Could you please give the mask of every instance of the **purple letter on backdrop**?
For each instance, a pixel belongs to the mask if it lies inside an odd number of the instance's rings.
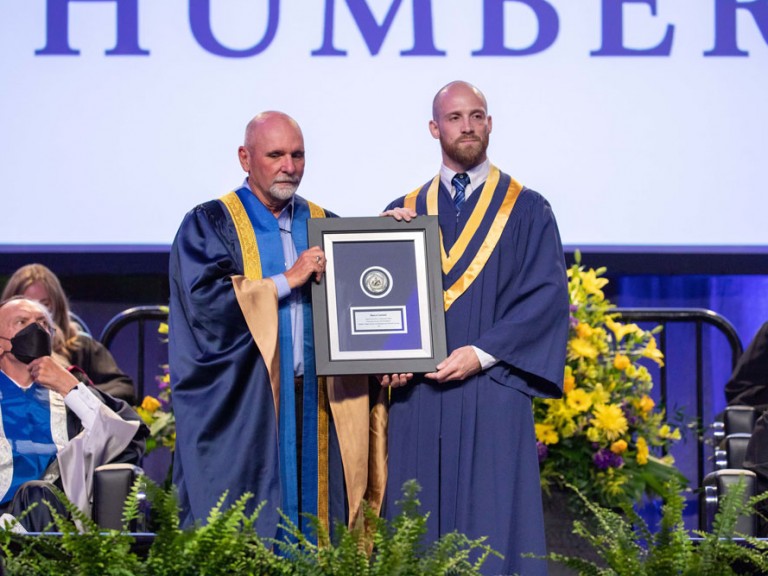
[[[750,0],[746,2],[738,0],[716,0],[715,25],[715,45],[712,50],[704,53],[705,56],[748,56],[749,52],[738,49],[737,36],[736,9],[745,9],[750,11],[764,39],[768,44],[768,2],[764,0]]]
[[[484,0],[484,41],[482,49],[471,52],[473,56],[522,56],[536,54],[549,48],[556,40],[559,30],[559,19],[556,11],[546,0]],[[504,46],[504,4],[508,1],[522,2],[527,5],[535,12],[539,25],[537,38],[529,47],[520,49],[511,49]]]
[[[347,5],[367,45],[371,55],[377,55],[390,28],[402,0],[393,0],[382,24],[378,24],[366,0],[346,0]],[[440,56],[445,55],[445,51],[437,50],[434,45],[432,25],[432,19],[431,0],[413,0],[413,12],[414,44],[413,48],[399,52],[404,56]],[[318,49],[311,52],[312,56],[345,56],[348,51],[335,48],[333,44],[334,26],[335,0],[326,0],[324,34],[323,45]]]
[[[70,48],[68,41],[68,8],[70,2],[86,1],[93,2],[115,2],[117,9],[117,42],[114,48],[105,52],[108,55],[148,55],[150,51],[141,49],[138,43],[138,0],[47,0],[47,24],[46,47],[35,51],[35,55],[79,55],[80,51]]]
[[[623,4],[628,3],[642,3],[650,5],[652,15],[656,16],[656,0],[602,0],[602,34],[603,44],[600,49],[589,53],[593,56],[670,56],[674,31],[674,25],[668,25],[664,38],[656,47],[645,49],[638,49],[626,48],[623,44]]]
[[[197,42],[207,51],[218,56],[234,58],[250,57],[261,53],[270,45],[276,34],[279,17],[279,0],[269,0],[269,11],[266,31],[260,41],[255,45],[249,48],[240,50],[232,49],[224,46],[215,38],[211,29],[210,14],[210,8],[211,0],[189,0],[189,13],[191,30]]]

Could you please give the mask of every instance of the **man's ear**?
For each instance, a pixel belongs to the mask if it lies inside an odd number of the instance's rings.
[[[248,150],[243,146],[238,147],[238,158],[241,166],[245,172],[249,172],[249,155]]]
[[[440,133],[439,128],[437,124],[434,120],[430,120],[429,123],[429,128],[430,132],[433,137],[433,138],[438,139],[440,138]]]

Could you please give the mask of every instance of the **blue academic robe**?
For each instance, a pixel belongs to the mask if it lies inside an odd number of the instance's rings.
[[[7,447],[0,456],[0,507],[8,506],[21,486],[26,482],[42,480],[59,453],[70,441],[83,431],[83,426],[77,415],[66,406],[62,396],[36,383],[23,390],[0,370],[0,445]],[[109,463],[125,463],[138,464],[144,452],[145,440],[149,433],[148,428],[141,423],[132,439],[120,454],[111,459]],[[123,420],[141,422],[139,416],[125,401],[112,397],[91,386],[93,394]],[[52,478],[59,480],[58,474],[53,474]]]
[[[62,397],[57,394],[51,394],[50,390],[34,383],[29,389],[22,389],[0,370],[0,440],[7,448],[0,457],[0,504],[4,505],[10,502],[21,485],[27,482],[42,479],[49,466],[55,459],[57,453],[68,439],[66,436],[67,410]]]
[[[281,365],[290,367],[281,379],[279,424],[267,367],[246,323],[234,291],[232,277],[245,275],[245,268],[241,246],[233,218],[222,202],[214,200],[196,207],[185,216],[173,244],[170,261],[169,365],[177,434],[172,476],[179,492],[182,526],[204,521],[221,496],[227,492],[225,508],[247,492],[253,495],[246,508],[249,514],[260,502],[266,502],[255,527],[261,536],[276,537],[280,508],[309,534],[307,522],[298,515],[304,512],[317,515],[319,511],[308,500],[312,490],[318,490],[317,452],[312,453],[313,440],[305,436],[303,465],[296,462],[296,427],[294,405],[292,360],[282,357]],[[246,188],[237,191],[252,219],[254,210],[262,216],[255,228],[264,278],[285,270],[277,221]],[[317,382],[311,384],[306,371],[313,368],[309,286],[305,286],[305,343],[304,432],[309,435],[317,421]],[[331,518],[344,520],[344,490],[338,445],[331,425],[328,498]],[[307,200],[294,196],[294,241],[299,254],[306,249]],[[279,337],[290,349],[291,329],[281,324]],[[305,502],[298,502],[297,480],[300,473],[306,489],[302,494]],[[281,322],[288,318],[288,298],[280,303]]]
[[[430,541],[456,529],[472,538],[487,536],[489,545],[505,556],[503,561],[491,556],[482,569],[486,574],[546,574],[546,562],[521,558],[522,553],[546,554],[532,402],[532,396],[555,397],[561,396],[569,316],[565,262],[555,218],[547,201],[538,193],[523,186],[497,244],[477,277],[445,312],[448,352],[472,344],[499,359],[498,364],[464,381],[437,384],[417,375],[409,385],[392,390],[389,414],[389,470],[385,514],[391,518],[398,512],[395,502],[405,481],[415,478],[420,483],[422,508],[430,513],[427,536]],[[460,279],[482,243],[510,185],[510,177],[501,173],[488,209],[465,254],[442,280],[446,291]],[[449,252],[478,203],[482,189],[476,190],[464,205],[458,219],[449,193],[441,183],[436,195],[443,246]],[[427,213],[427,183],[417,194],[415,207],[419,214]],[[388,207],[403,206],[403,197]]]

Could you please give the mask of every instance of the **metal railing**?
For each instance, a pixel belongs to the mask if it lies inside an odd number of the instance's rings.
[[[146,305],[126,309],[115,316],[104,326],[99,339],[106,348],[110,349],[119,333],[127,327],[135,324],[136,330],[136,363],[137,369],[135,382],[136,386],[136,396],[139,402],[144,398],[145,384],[146,342],[146,326],[148,322],[154,323],[167,322],[168,316],[168,306]]]
[[[699,423],[703,427],[705,410],[704,345],[703,327],[707,325],[712,326],[725,337],[730,349],[731,368],[733,368],[743,352],[743,345],[734,326],[724,317],[708,309],[692,308],[624,308],[620,307],[614,310],[620,314],[624,322],[646,322],[658,324],[664,328],[658,335],[658,346],[666,358],[668,349],[667,327],[671,324],[693,324],[695,332],[695,413]],[[698,436],[696,459],[697,482],[696,487],[700,486],[705,475],[705,442],[702,432]],[[661,403],[666,407],[668,396],[668,377],[667,364],[660,368],[659,386]]]

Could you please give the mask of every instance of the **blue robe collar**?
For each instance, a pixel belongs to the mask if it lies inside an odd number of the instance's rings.
[[[298,498],[297,437],[293,364],[292,325],[290,315],[290,299],[284,298],[278,305],[278,334],[280,357],[280,380],[279,449],[283,497],[282,510],[309,537],[312,533],[312,526],[299,512],[317,515],[318,489],[318,386],[314,358],[314,343],[309,289],[302,291],[302,311],[304,318],[303,426],[301,474],[301,503]],[[235,192],[244,207],[256,236],[263,278],[286,272],[278,219],[245,185]],[[298,254],[308,249],[307,221],[311,216],[308,201],[294,194],[291,235]]]
[[[0,500],[3,504],[11,500],[20,486],[27,481],[42,479],[47,468],[56,457],[57,451],[51,428],[52,423],[49,390],[41,386],[34,384],[26,389],[21,387],[2,371],[0,371],[0,407],[2,427],[0,431],[0,442],[6,445],[7,450],[2,450],[3,455],[0,459]]]

